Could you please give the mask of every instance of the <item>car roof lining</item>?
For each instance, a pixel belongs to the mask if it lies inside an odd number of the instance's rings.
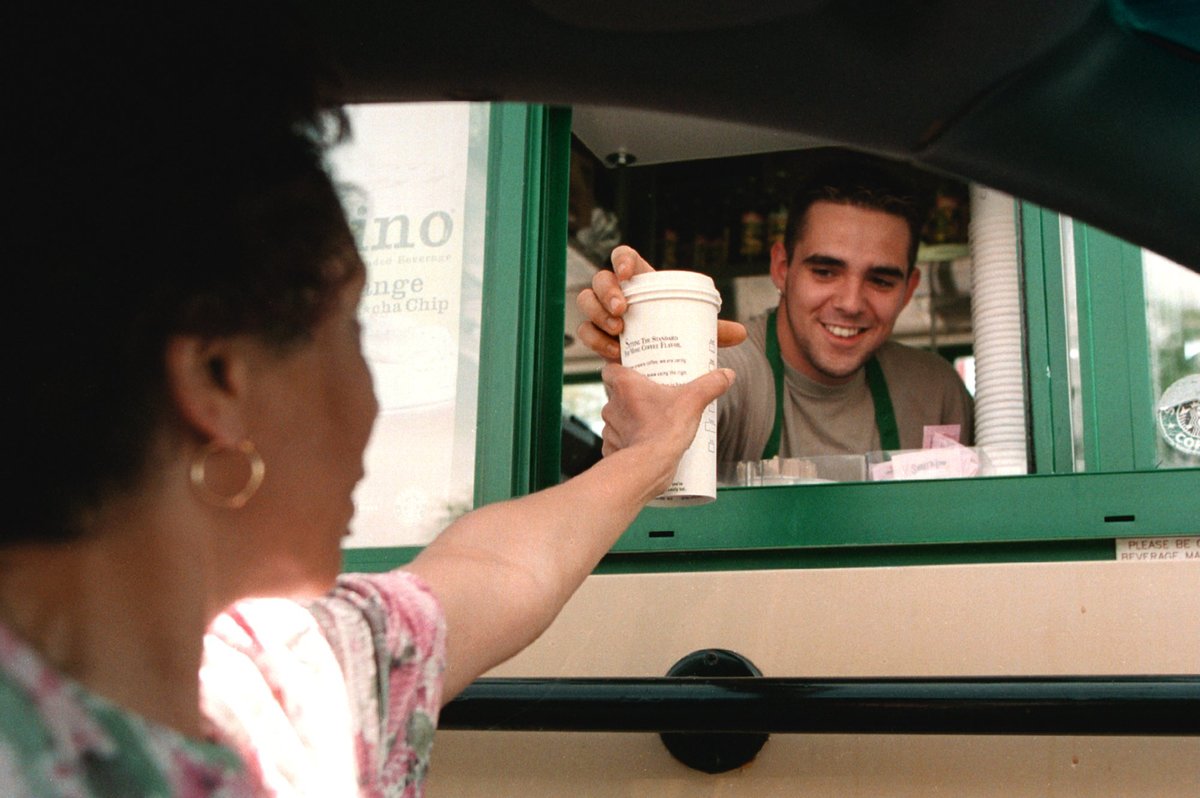
[[[474,100],[606,105],[674,112],[789,130],[974,180],[1073,215],[1200,271],[1200,147],[1186,145],[1200,127],[1200,64],[1117,22],[1104,0],[1010,0],[987,3],[931,4],[919,0],[770,3],[752,17],[737,14],[735,4],[723,3],[686,29],[670,12],[637,19],[620,15],[633,4],[538,0],[409,4],[368,0],[330,4],[307,0],[316,22],[345,73],[344,100]]]

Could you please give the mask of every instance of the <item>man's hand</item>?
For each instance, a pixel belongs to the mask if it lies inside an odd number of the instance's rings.
[[[619,284],[638,274],[655,271],[633,248],[623,245],[614,249],[611,256],[613,271],[601,270],[594,276],[591,287],[583,290],[577,297],[577,305],[588,321],[581,324],[577,331],[577,339],[609,362],[620,362],[618,336],[623,328],[623,315],[629,306]],[[718,320],[718,346],[733,346],[746,339],[745,327],[737,322]]]

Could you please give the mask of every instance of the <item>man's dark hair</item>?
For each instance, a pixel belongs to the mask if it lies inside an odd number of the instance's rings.
[[[813,203],[823,201],[885,212],[903,218],[911,235],[907,263],[910,272],[915,262],[921,232],[929,207],[928,195],[915,179],[905,174],[900,166],[869,156],[850,152],[840,152],[823,159],[807,176],[794,193],[789,208],[789,223],[784,243],[790,260],[807,219],[807,212]]]
[[[129,490],[145,475],[150,444],[171,418],[164,373],[165,345],[173,334],[216,336],[247,333],[284,348],[304,339],[329,308],[353,261],[355,246],[323,161],[325,147],[343,135],[345,118],[324,101],[331,77],[296,17],[282,3],[212,0],[201,3],[87,4],[59,14],[52,3],[32,7],[6,31],[21,40],[24,61],[12,77],[17,102],[8,109],[17,141],[6,150],[6,187],[17,208],[7,213],[4,327],[9,377],[3,416],[7,425],[4,480],[9,501],[0,542],[66,540],[78,533],[80,515],[116,491]]]

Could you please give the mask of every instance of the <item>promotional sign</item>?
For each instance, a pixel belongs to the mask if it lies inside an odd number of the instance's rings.
[[[423,545],[433,538],[447,523],[470,507],[473,492],[474,440],[482,245],[472,245],[472,236],[482,237],[482,213],[472,214],[474,207],[482,208],[486,172],[472,161],[486,161],[486,111],[461,104],[358,105],[348,109],[353,140],[334,149],[329,162],[368,274],[358,314],[363,328],[363,348],[372,372],[380,412],[365,458],[367,476],[355,494],[356,513],[347,547]]]

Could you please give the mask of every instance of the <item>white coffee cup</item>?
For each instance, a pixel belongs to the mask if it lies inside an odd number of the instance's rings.
[[[639,274],[621,284],[628,306],[620,339],[621,363],[659,383],[673,385],[683,384],[717,368],[717,317],[722,300],[710,276],[690,271],[669,270]],[[717,413],[715,400],[703,412],[696,435],[683,457],[668,489],[650,502],[651,506],[688,506],[710,502],[716,499],[716,447]]]

